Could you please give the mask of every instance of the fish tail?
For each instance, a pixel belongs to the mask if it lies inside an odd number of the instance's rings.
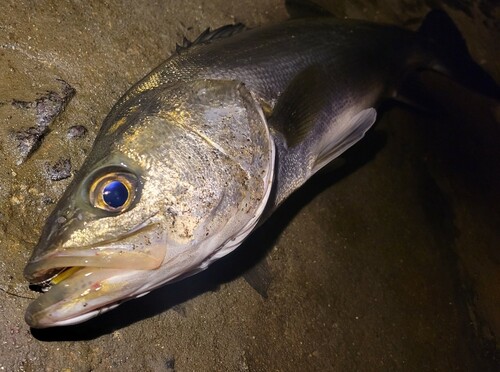
[[[465,41],[459,30],[450,17],[443,10],[435,9],[427,15],[419,29],[418,32],[422,37],[427,48],[432,52],[435,57],[431,69],[450,77],[459,82],[464,86],[472,90],[496,99],[500,101],[500,88],[494,79],[477,63],[473,59],[470,54]]]

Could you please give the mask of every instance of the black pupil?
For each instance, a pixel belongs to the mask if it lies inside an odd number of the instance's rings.
[[[103,190],[102,196],[105,203],[109,206],[113,208],[119,208],[123,206],[127,201],[129,194],[128,190],[125,185],[121,182],[115,180],[106,185]]]

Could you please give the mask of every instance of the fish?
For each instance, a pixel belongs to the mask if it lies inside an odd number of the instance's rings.
[[[281,23],[250,29],[238,24],[204,32],[193,42],[185,40],[175,53],[127,91],[116,103],[104,120],[90,153],[48,218],[24,271],[25,279],[42,292],[26,309],[25,320],[31,328],[43,328],[81,323],[114,308],[125,301],[140,297],[159,287],[195,274],[234,250],[275,210],[313,175],[362,139],[376,121],[379,104],[384,100],[397,97],[399,86],[418,71],[432,70],[458,79],[465,86],[498,98],[498,85],[472,59],[458,30],[446,13],[438,10],[430,12],[417,32],[364,21],[335,18],[325,10],[307,1],[286,1],[291,18]]]

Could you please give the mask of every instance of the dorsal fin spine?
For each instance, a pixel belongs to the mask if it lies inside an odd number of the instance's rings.
[[[196,39],[192,42],[185,37],[183,39],[182,45],[176,44],[176,52],[179,53],[195,45],[203,44],[218,39],[229,37],[245,30],[246,26],[241,23],[236,23],[238,24],[225,25],[214,30],[210,30],[210,28],[205,29]]]

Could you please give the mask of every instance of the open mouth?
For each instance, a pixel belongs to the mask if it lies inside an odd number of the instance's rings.
[[[38,328],[79,323],[114,307],[123,300],[137,295],[145,284],[139,280],[161,266],[166,254],[166,238],[156,224],[148,224],[139,227],[116,239],[101,241],[95,244],[79,247],[69,247],[59,246],[49,250],[45,254],[30,261],[24,271],[25,277],[30,281],[30,288],[43,293],[29,305],[25,318],[30,327]]]

